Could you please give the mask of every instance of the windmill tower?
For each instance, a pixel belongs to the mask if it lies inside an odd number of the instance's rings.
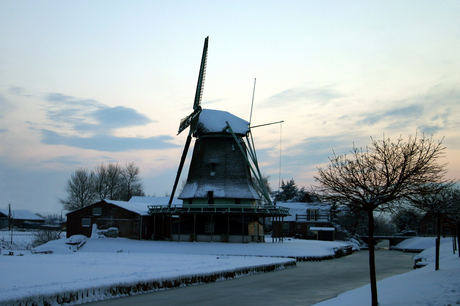
[[[247,242],[256,237],[257,242],[263,238],[263,232],[260,223],[261,218],[268,217],[280,218],[289,215],[289,209],[273,206],[262,179],[259,169],[248,122],[225,111],[202,109],[201,105],[207,58],[208,43],[209,37],[205,38],[203,51],[192,113],[181,120],[179,127],[178,134],[188,129],[188,134],[181,158],[168,207],[149,207],[150,213],[154,215],[162,215],[163,232],[169,232],[169,238],[173,240],[184,240],[197,241],[199,235],[201,241],[236,241]],[[178,198],[183,200],[183,206],[173,208],[172,203],[190,145],[192,137],[196,138],[188,175],[186,183]],[[262,194],[268,204],[262,206],[259,202]]]
[[[201,103],[207,59],[207,54],[209,37],[206,37],[204,45],[199,74],[192,113],[180,121],[178,135],[189,127],[189,132],[183,152],[170,201],[174,195],[191,141],[192,135],[196,139],[187,181],[179,197],[186,204],[256,204],[260,197],[252,181],[246,146],[243,138],[248,136],[250,131],[248,122],[225,111],[202,109]]]

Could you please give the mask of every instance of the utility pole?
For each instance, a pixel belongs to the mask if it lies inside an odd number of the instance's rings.
[[[11,246],[13,243],[13,232],[12,219],[11,204],[9,204],[9,215],[8,213],[9,221],[9,230],[11,230],[10,240]]]
[[[9,230],[11,230],[11,204],[8,204],[9,208],[8,219],[8,223],[9,227],[8,225]]]

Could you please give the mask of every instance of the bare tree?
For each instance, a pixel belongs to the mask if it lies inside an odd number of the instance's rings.
[[[368,223],[367,218],[367,214],[363,211],[354,211],[347,207],[338,207],[338,205],[331,205],[331,209],[330,212],[332,224],[342,232],[344,233],[347,238],[351,238],[355,237],[359,235],[365,235],[367,232],[367,225]]]
[[[120,167],[117,163],[110,163],[106,165],[103,164],[95,166],[94,170],[90,171],[85,168],[79,168],[72,174],[70,179],[67,181],[65,189],[68,194],[67,200],[60,200],[66,210],[74,210],[94,203],[95,200],[104,200],[102,199],[129,201],[132,196],[144,196],[143,185],[139,176],[140,170],[133,162],[126,164],[125,168]]]
[[[143,185],[139,177],[140,172],[139,167],[135,166],[134,162],[132,162],[127,164],[121,171],[120,194],[120,200],[129,201],[132,196],[143,196],[144,194],[143,189]]]
[[[109,185],[108,179],[107,168],[104,164],[100,164],[95,166],[94,171],[95,176],[94,180],[94,184],[95,190],[99,199],[101,200],[109,198],[109,189],[108,185]]]
[[[119,200],[120,198],[121,180],[122,169],[119,167],[118,163],[109,163],[106,170],[107,176],[107,181],[106,185],[107,189],[107,199],[115,200]]]
[[[456,230],[454,237],[454,239],[456,235],[457,240],[455,245],[455,249],[459,249],[458,254],[459,258],[460,256],[460,190],[458,187],[454,188],[452,193],[454,204],[447,217],[450,222],[454,227]]]
[[[414,136],[405,141],[401,138],[394,142],[389,139],[385,139],[377,141],[371,138],[372,144],[365,150],[354,147],[351,152],[351,156],[334,154],[330,159],[330,163],[325,169],[318,167],[318,175],[314,178],[319,184],[314,190],[320,199],[347,206],[353,211],[363,211],[367,213],[368,223],[369,260],[372,306],[378,305],[378,298],[375,265],[374,230],[374,211],[380,211],[391,210],[400,199],[408,198],[412,196],[429,192],[427,183],[446,183],[444,176],[446,172],[445,164],[439,164],[438,159],[443,156],[445,147],[442,146],[442,141],[435,141],[431,138],[420,137]]]
[[[63,204],[65,210],[69,211],[78,209],[86,206],[92,204],[92,203],[96,197],[94,186],[94,173],[87,170],[87,168],[77,168],[75,172],[71,174],[71,178],[67,180],[65,190],[68,194],[67,200],[60,199],[61,204]]]
[[[50,227],[42,227],[34,233],[31,245],[32,247],[36,247],[44,244],[48,242],[53,240],[57,240],[61,238],[61,234],[62,232],[60,228],[58,229]]]
[[[460,202],[459,204],[458,190],[454,189],[452,183],[447,183],[443,184],[431,184],[431,193],[423,193],[412,197],[413,206],[429,214],[436,223],[436,230],[437,234],[435,256],[435,270],[439,270],[440,243],[442,227],[443,223],[447,223],[451,220],[455,218],[458,213]]]
[[[394,224],[398,232],[402,232],[408,230],[418,230],[422,217],[421,210],[413,208],[406,205],[403,205],[395,211],[391,218],[392,223]]]

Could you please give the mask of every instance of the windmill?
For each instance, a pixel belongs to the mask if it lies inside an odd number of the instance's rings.
[[[188,129],[188,133],[181,157],[168,206],[149,206],[149,213],[154,216],[154,234],[165,239],[196,241],[204,239],[226,242],[239,240],[245,242],[255,236],[258,242],[263,239],[263,230],[259,221],[266,217],[281,218],[289,215],[289,209],[272,205],[272,204],[259,170],[250,128],[250,123],[226,111],[206,109],[202,109],[201,104],[205,75],[209,37],[205,38],[199,73],[192,112],[180,121],[178,134]],[[178,198],[183,200],[182,205],[172,205],[176,190],[191,142],[192,138],[196,138],[186,184]],[[264,206],[259,203],[262,195],[266,200]]]
[[[193,136],[197,138],[195,145],[187,181],[180,198],[187,199],[189,205],[193,198],[207,199],[209,203],[214,201],[214,197],[225,199],[225,204],[232,200],[238,205],[242,201],[248,204],[260,200],[260,193],[271,202],[262,182],[255,155],[251,142],[242,140],[250,135],[250,123],[225,111],[202,109],[201,102],[204,85],[209,37],[205,38],[192,113],[181,120],[179,127],[178,135],[189,127],[189,131],[180,161],[169,203],[171,205],[180,177],[191,142]],[[258,184],[253,184],[250,171]]]

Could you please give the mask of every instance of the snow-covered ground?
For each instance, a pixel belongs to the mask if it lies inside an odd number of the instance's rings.
[[[400,250],[404,251],[409,250],[425,250],[435,246],[435,241],[437,240],[433,237],[413,237],[415,238],[403,240],[401,243],[391,248],[395,250]],[[452,238],[441,238],[441,243],[443,244],[448,243],[452,243]]]
[[[420,306],[437,305],[460,305],[460,259],[457,254],[453,254],[452,239],[446,238],[441,240],[440,263],[440,270],[436,271],[434,266],[435,254],[435,248],[430,246],[434,245],[435,238],[417,237],[404,241],[395,248],[415,249],[428,248],[414,257],[430,263],[427,266],[407,273],[387,278],[378,282],[377,286],[379,305],[385,306],[394,305],[416,305]],[[370,305],[371,297],[370,290],[370,286],[367,285],[360,288],[346,292],[333,299],[328,300],[314,305],[317,306],[329,306],[342,305],[340,306]]]
[[[39,296],[50,296],[65,292],[86,292],[87,296],[82,301],[100,300],[108,297],[103,294],[89,291],[98,288],[107,288],[111,286],[128,286],[145,282],[169,280],[197,276],[215,275],[219,273],[263,266],[291,263],[296,260],[272,256],[288,257],[329,256],[334,255],[334,248],[350,245],[345,242],[310,241],[289,239],[281,243],[251,243],[247,244],[231,243],[200,243],[153,241],[141,241],[122,238],[91,238],[76,252],[70,251],[65,239],[53,241],[33,249],[38,252],[52,251],[52,254],[33,254],[16,246],[10,250],[2,249],[2,255],[14,251],[14,256],[0,256],[0,263],[3,275],[9,276],[0,278],[0,303],[11,303],[26,298],[41,303]],[[16,232],[13,240],[24,246],[32,236],[28,233]],[[0,240],[8,241],[9,237],[8,232],[0,232]],[[257,273],[252,270],[243,274]],[[267,236],[267,242],[272,240]]]
[[[56,240],[35,249],[39,251],[53,251],[53,254],[33,254],[18,247],[13,247],[14,256],[0,256],[3,277],[0,278],[0,305],[8,305],[26,297],[38,297],[34,300],[40,305],[39,296],[48,296],[65,292],[82,292],[89,289],[94,289],[92,293],[74,303],[108,298],[96,288],[107,288],[119,285],[126,286],[154,280],[163,281],[181,277],[204,276],[223,272],[274,264],[284,264],[292,259],[271,257],[270,256],[294,257],[325,256],[334,254],[334,248],[343,246],[348,243],[299,240],[287,240],[283,243],[271,243],[271,239],[267,237],[268,242],[243,244],[140,241],[121,238],[91,239],[77,252],[70,252],[66,239]],[[452,254],[452,244],[450,239],[445,239],[441,249],[441,270],[435,272],[433,264],[408,273],[388,278],[378,282],[379,302],[383,305],[451,305],[460,304],[460,260],[457,255]],[[368,285],[342,294],[336,298],[317,304],[322,306],[331,305],[370,305],[370,290]],[[412,248],[434,245],[434,238],[416,238],[402,242]],[[12,239],[24,247],[32,237],[29,233],[18,233]],[[434,262],[434,248],[430,248],[415,256],[429,262]],[[7,232],[0,232],[0,241],[9,241],[10,237]],[[8,254],[10,250],[2,249],[2,254]],[[257,273],[252,270],[246,274]]]

